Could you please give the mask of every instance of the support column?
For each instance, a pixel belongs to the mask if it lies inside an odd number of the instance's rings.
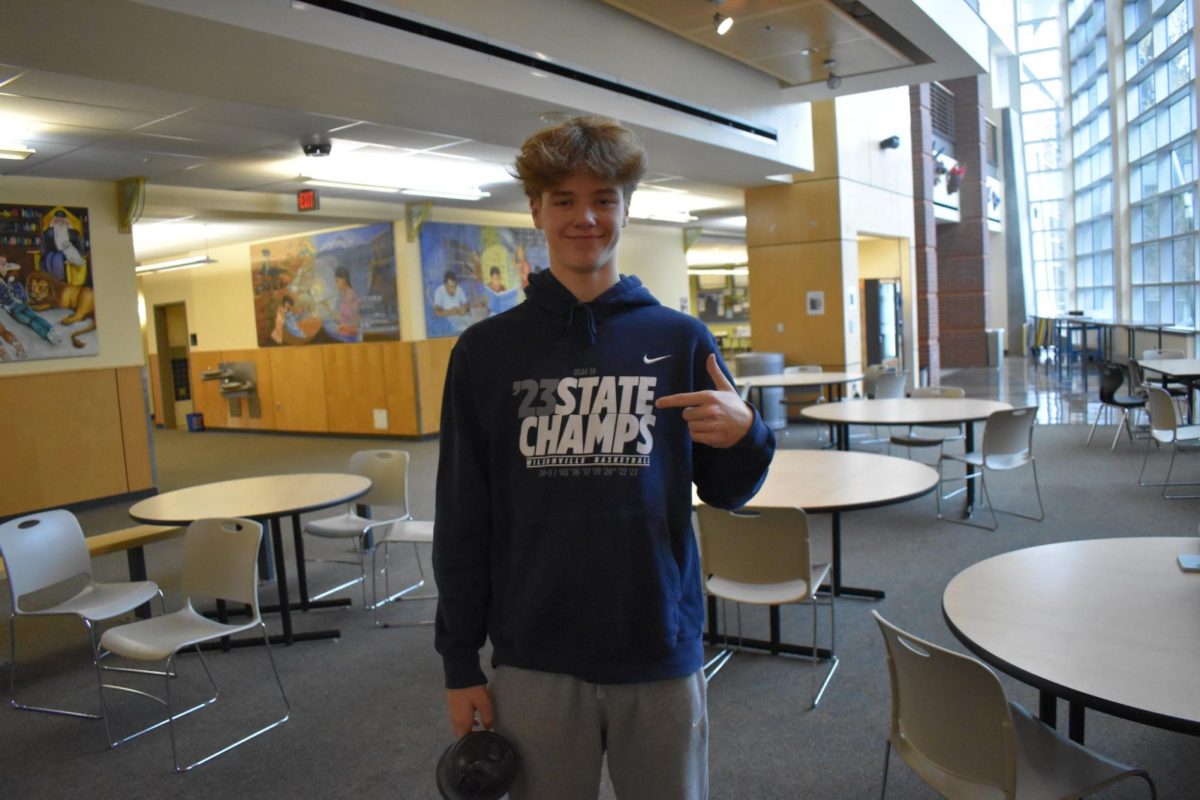
[[[960,222],[940,225],[937,229],[937,287],[941,365],[947,367],[983,366],[987,364],[986,328],[991,327],[988,317],[988,248],[989,236],[985,211],[985,138],[983,101],[986,76],[972,76],[943,83],[954,95],[956,127],[955,136],[955,157],[966,170],[960,185]]]
[[[918,328],[918,350],[920,363],[926,368],[930,385],[938,385],[941,365],[939,340],[937,235],[932,196],[934,169],[930,91],[929,83],[910,86],[910,133],[913,167],[916,293]]]
[[[861,369],[859,338],[847,338],[848,313],[857,319],[858,305],[847,309],[847,297],[857,289],[857,248],[845,246],[842,227],[837,135],[833,100],[814,103],[812,114],[815,171],[794,175],[794,183],[746,189],[745,198],[747,221],[746,237],[751,275],[750,302],[754,350],[783,353],[787,364],[819,364],[830,370]],[[824,303],[819,313],[807,306],[809,292],[820,292]]]

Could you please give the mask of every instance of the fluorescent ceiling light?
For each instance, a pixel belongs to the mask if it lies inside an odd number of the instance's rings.
[[[687,266],[691,268],[706,267],[723,267],[731,265],[745,265],[748,260],[747,247],[739,245],[708,243],[698,243],[689,248],[686,255]]]
[[[489,192],[478,191],[470,192],[457,192],[434,190],[414,189],[405,189],[400,192],[405,195],[476,201],[490,196]]]
[[[475,200],[489,196],[481,187],[514,181],[504,165],[451,153],[383,147],[335,139],[331,155],[319,159],[305,158],[289,160],[280,165],[293,176],[300,175],[307,183],[349,189]]]
[[[732,268],[690,268],[686,271],[688,275],[695,275],[702,276],[709,275],[732,276],[745,276],[749,274],[749,269],[746,267],[736,267]]]
[[[338,188],[395,194],[401,192],[398,187],[378,185],[349,182],[325,180],[320,180],[309,178],[302,178],[306,184],[323,187]]]
[[[727,205],[727,201],[692,193],[685,190],[651,184],[643,184],[634,194],[630,202],[629,213],[632,218],[681,223],[696,221],[695,211],[721,207]]]
[[[0,145],[0,159],[13,160],[23,160],[36,153],[35,150],[25,147],[19,144],[4,144]]]
[[[211,259],[207,254],[202,256],[192,256],[135,266],[135,273],[141,274],[145,273],[190,268],[206,264],[217,263],[215,259]]]

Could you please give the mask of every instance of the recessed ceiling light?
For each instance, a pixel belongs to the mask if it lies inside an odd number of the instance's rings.
[[[24,160],[37,152],[20,144],[13,144],[11,145],[0,145],[0,159],[13,160]]]

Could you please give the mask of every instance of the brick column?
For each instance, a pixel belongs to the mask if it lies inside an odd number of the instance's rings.
[[[955,158],[967,169],[960,186],[960,222],[940,225],[937,229],[937,287],[941,364],[948,367],[982,366],[987,364],[986,328],[991,327],[988,317],[988,232],[985,211],[985,140],[983,99],[986,76],[972,76],[943,83],[954,94],[956,125]]]
[[[929,384],[939,384],[940,362],[938,299],[938,269],[937,238],[932,197],[933,179],[932,134],[929,84],[910,86],[910,139],[912,151],[915,242],[916,297],[918,349],[920,364],[928,370]]]

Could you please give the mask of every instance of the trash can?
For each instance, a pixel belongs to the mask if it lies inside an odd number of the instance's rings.
[[[987,356],[988,366],[999,369],[1003,366],[1004,356],[1004,328],[984,329],[987,339]]]
[[[773,430],[785,428],[787,424],[786,410],[782,402],[785,391],[780,386],[753,390],[749,397],[757,406],[765,424]],[[735,355],[735,366],[736,376],[742,377],[754,375],[783,373],[785,360],[782,353],[762,352],[749,352]]]
[[[203,414],[201,413],[191,413],[186,415],[187,428],[189,432],[201,432],[205,430]]]

